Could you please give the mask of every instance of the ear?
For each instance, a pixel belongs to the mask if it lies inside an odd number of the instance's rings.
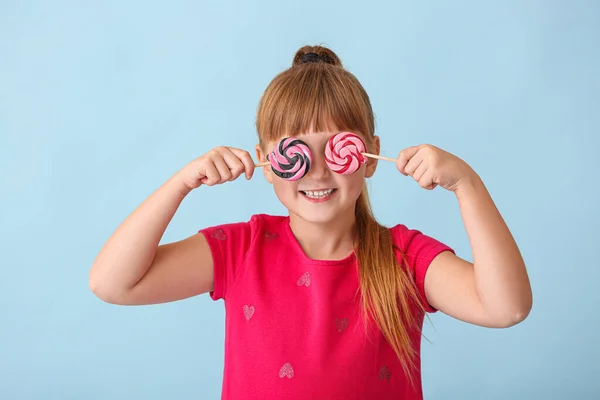
[[[367,161],[365,175],[366,179],[372,177],[375,172],[377,166],[378,160],[373,158],[369,157]],[[370,143],[368,147],[369,152],[373,154],[379,155],[380,151],[380,139],[378,136],[374,136]]]
[[[267,162],[266,154],[263,150],[260,144],[257,144],[255,148],[256,150],[256,155],[259,163]],[[272,171],[269,165],[262,167],[263,172],[268,182],[272,184],[272,178],[273,180]]]

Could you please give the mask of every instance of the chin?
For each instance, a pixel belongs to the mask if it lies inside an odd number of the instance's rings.
[[[341,218],[347,218],[351,214],[353,218],[354,209],[353,204],[341,204],[337,202],[333,202],[330,204],[317,203],[317,204],[308,203],[302,199],[299,199],[288,207],[289,212],[294,214],[298,217],[307,222],[315,224],[332,224],[340,221]]]
[[[310,223],[317,224],[328,224],[334,222],[340,216],[335,213],[331,212],[320,211],[312,211],[303,209],[305,210],[289,210],[292,212],[303,220]]]

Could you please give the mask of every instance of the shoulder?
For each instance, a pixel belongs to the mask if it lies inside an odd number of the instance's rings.
[[[454,250],[446,244],[439,240],[429,235],[422,232],[421,230],[409,227],[403,224],[397,224],[389,228],[392,236],[392,241],[395,248],[411,267],[411,269],[418,269],[419,266],[426,267],[436,255],[444,251],[449,251],[454,252]]]
[[[397,224],[390,227],[389,229],[391,233],[394,245],[398,246],[400,249],[405,250],[416,242],[420,242],[427,241],[433,238],[425,234],[419,229],[409,227],[403,224]]]
[[[276,225],[283,226],[284,217],[280,217],[263,214],[257,214],[251,216],[248,220],[239,222],[225,222],[200,229],[198,233],[204,236],[209,246],[213,261],[214,281],[214,287],[211,297],[215,300],[227,297],[230,289],[235,283],[245,265],[255,263],[260,260],[257,255],[265,253],[261,251],[270,237],[278,237],[278,234],[269,234]]]

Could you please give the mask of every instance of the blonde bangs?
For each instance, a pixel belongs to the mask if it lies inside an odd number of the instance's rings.
[[[277,76],[267,88],[259,104],[256,123],[260,143],[274,142],[284,137],[293,137],[311,131],[315,132],[332,131],[357,131],[368,137],[374,136],[373,114],[367,93],[353,75],[342,68],[326,64],[309,64],[290,68]]]

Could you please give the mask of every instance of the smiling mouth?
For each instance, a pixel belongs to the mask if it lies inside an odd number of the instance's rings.
[[[336,189],[327,189],[323,190],[315,190],[299,191],[304,195],[309,198],[312,199],[320,199],[325,198],[333,193],[338,190]]]

